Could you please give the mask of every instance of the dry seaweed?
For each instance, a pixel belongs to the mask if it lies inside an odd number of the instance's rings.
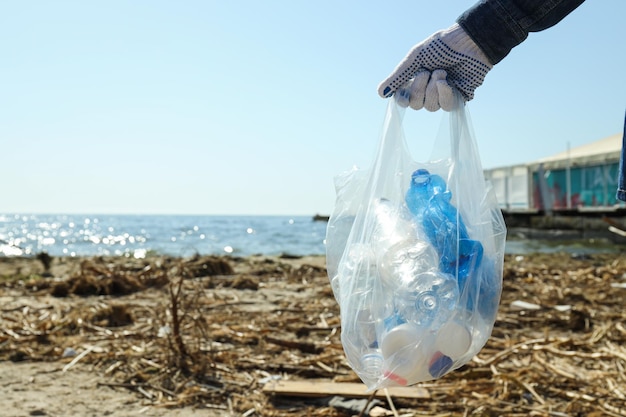
[[[329,287],[322,258],[266,258],[195,257],[190,259],[162,258],[135,260],[124,258],[100,258],[62,261],[66,268],[61,273],[59,263],[48,268],[56,278],[6,279],[0,288],[0,360],[56,361],[69,373],[74,366],[91,366],[100,376],[100,385],[132,390],[144,403],[166,407],[203,407],[238,415],[277,416],[344,416],[348,412],[311,399],[272,396],[263,391],[264,384],[275,379],[321,379],[353,383],[359,380],[346,363],[341,346],[339,311]],[[615,255],[574,256],[565,254],[506,256],[503,297],[494,331],[486,346],[468,365],[438,380],[419,385],[430,393],[429,400],[393,398],[395,409],[385,404],[388,415],[445,416],[626,416],[626,284],[626,261]]]

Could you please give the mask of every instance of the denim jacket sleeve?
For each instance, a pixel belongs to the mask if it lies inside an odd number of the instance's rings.
[[[585,1],[583,0],[481,0],[456,20],[460,25],[476,43],[494,65],[501,61],[513,48],[525,40],[530,32],[538,32],[553,26]]]

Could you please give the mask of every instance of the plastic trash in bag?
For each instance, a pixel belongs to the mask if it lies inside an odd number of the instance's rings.
[[[402,110],[392,98],[389,103],[379,150],[372,167],[368,171],[354,170],[336,177],[337,200],[327,228],[327,267],[333,291],[341,310],[342,343],[349,364],[370,389],[409,385],[438,378],[468,362],[485,344],[492,331],[500,299],[506,228],[493,191],[485,181],[476,144],[464,105],[443,116],[449,121],[446,132],[436,142],[430,159],[425,162],[414,161],[408,151],[402,127]]]

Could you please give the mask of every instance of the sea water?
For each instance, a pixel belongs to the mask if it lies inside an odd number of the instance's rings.
[[[321,255],[325,253],[324,242],[327,222],[313,220],[313,216],[201,216],[179,215],[118,215],[0,214],[0,256],[28,256],[43,252],[56,256],[76,256],[111,255],[141,258],[150,253],[178,256],[204,255],[208,254],[242,256],[257,254],[270,255]]]
[[[267,255],[287,255],[300,256],[325,254],[326,221],[313,221],[313,216],[203,216],[181,215],[89,215],[67,214],[0,214],[0,256],[31,256],[44,251],[53,256],[130,256],[140,258],[150,253],[185,257],[200,254],[243,256],[258,254]],[[625,245],[595,239],[562,241],[533,239],[507,240],[505,253],[524,254],[539,252],[606,253],[625,251]]]

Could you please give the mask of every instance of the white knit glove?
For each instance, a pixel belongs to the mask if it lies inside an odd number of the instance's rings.
[[[482,84],[487,73],[493,66],[483,52],[457,23],[449,28],[436,33],[424,41],[414,46],[387,79],[379,85],[378,92],[381,97],[386,98],[398,92],[397,97],[398,103],[406,107],[407,105],[416,110],[424,108],[430,111],[442,110],[451,111],[455,106],[455,99],[452,87],[456,88],[467,102],[473,98],[475,89]]]

